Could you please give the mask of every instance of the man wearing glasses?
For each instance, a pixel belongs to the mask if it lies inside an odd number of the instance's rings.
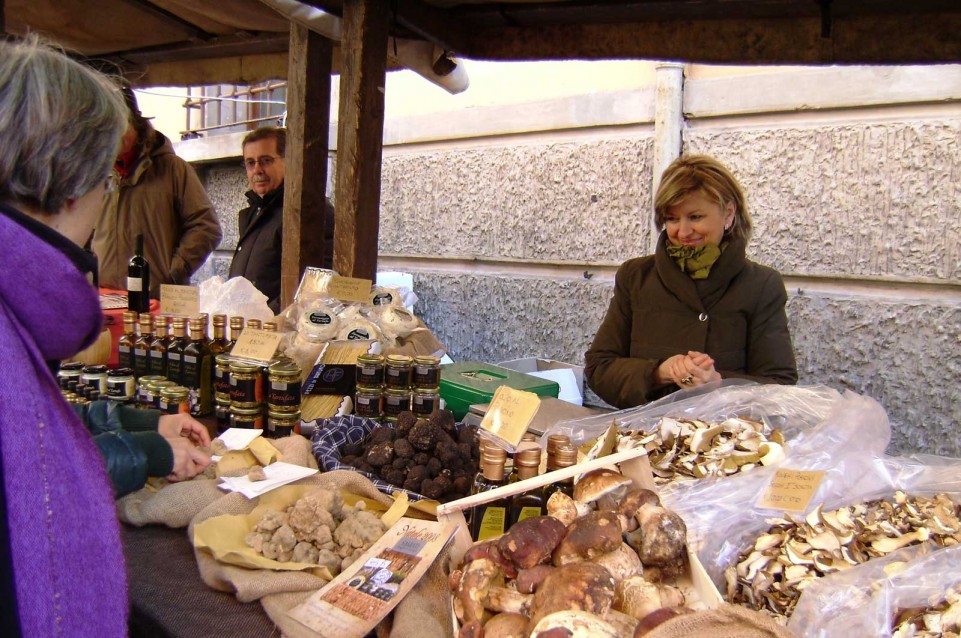
[[[229,277],[243,276],[268,298],[268,305],[275,314],[280,313],[282,230],[285,167],[286,128],[261,127],[248,134],[243,141],[243,163],[251,189],[246,194],[250,206],[239,212],[238,241],[231,264]],[[324,267],[329,268],[332,260],[333,208],[328,200],[326,208],[326,221]]]

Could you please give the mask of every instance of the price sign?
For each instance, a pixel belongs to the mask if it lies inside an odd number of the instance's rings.
[[[160,313],[166,315],[195,316],[199,314],[199,288],[192,286],[183,286],[162,284],[160,292]]]
[[[756,507],[764,509],[774,509],[800,513],[804,512],[816,492],[825,473],[821,471],[810,471],[786,469],[778,469],[767,487],[756,502]]]
[[[328,295],[342,301],[368,302],[371,293],[372,281],[368,279],[364,279],[336,276],[331,278],[327,289]]]
[[[231,352],[231,356],[235,358],[253,360],[267,364],[272,360],[283,335],[280,333],[250,328],[248,327],[243,330]]]
[[[536,413],[540,405],[540,398],[534,393],[514,389],[508,386],[500,386],[495,391],[489,407],[481,423],[481,428],[502,439],[514,447],[518,445]]]

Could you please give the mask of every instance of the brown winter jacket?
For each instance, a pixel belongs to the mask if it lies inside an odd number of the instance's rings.
[[[604,400],[619,408],[638,406],[680,389],[675,385],[653,387],[653,374],[658,365],[670,356],[695,351],[707,353],[715,360],[715,368],[723,378],[743,378],[765,383],[795,384],[797,380],[797,370],[785,310],[787,296],[782,279],[776,270],[746,260],[744,240],[732,240],[712,268],[707,279],[695,281],[682,271],[666,253],[666,235],[662,232],[655,255],[625,261],[616,274],[614,295],[606,315],[586,356],[586,373],[590,387]]]
[[[219,243],[222,235],[219,221],[199,179],[191,166],[175,154],[169,141],[157,131],[147,138],[153,140],[116,191],[108,197],[96,226],[93,248],[99,262],[100,285],[126,290],[127,264],[134,251],[136,235],[143,233],[145,256],[150,266],[151,297],[158,297],[161,284],[189,285],[191,276],[204,262]]]

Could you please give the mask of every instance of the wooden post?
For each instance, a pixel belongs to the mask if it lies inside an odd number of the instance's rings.
[[[287,142],[285,156],[286,169],[285,180],[281,282],[281,308],[291,304],[304,269],[308,266],[321,266],[324,258],[325,206],[328,159],[331,89],[332,45],[330,41],[295,22],[291,22],[287,98]]]
[[[338,122],[336,177],[336,212],[334,269],[344,276],[374,279],[377,268],[380,187],[388,26],[389,14],[380,0],[344,0],[343,5],[343,25],[341,46],[343,54]]]

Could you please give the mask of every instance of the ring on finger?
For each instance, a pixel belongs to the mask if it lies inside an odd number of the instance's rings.
[[[686,385],[691,384],[693,383],[693,379],[692,375],[688,375],[683,377],[679,380],[681,384]]]

